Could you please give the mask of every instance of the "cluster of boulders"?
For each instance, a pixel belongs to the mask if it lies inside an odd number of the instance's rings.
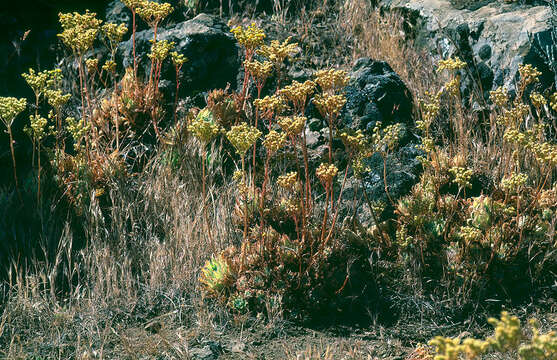
[[[550,2],[525,6],[522,2],[498,1],[473,1],[457,3],[453,0],[381,0],[380,5],[384,10],[404,14],[410,32],[406,35],[413,37],[416,44],[438,58],[458,57],[467,63],[468,71],[462,82],[462,93],[466,99],[473,91],[487,98],[490,90],[504,85],[512,94],[518,77],[518,65],[528,62],[542,72],[540,87],[544,89],[555,83],[557,66],[557,9],[551,9]]]

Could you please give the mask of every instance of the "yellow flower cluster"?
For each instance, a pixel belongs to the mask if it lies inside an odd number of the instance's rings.
[[[534,82],[535,82],[539,81],[539,76],[542,74],[537,69],[530,64],[520,64],[519,67],[519,71],[521,79],[521,85],[526,86]]]
[[[39,142],[47,135],[45,130],[48,122],[47,119],[39,115],[30,115],[30,128],[27,129],[28,135],[29,135]]]
[[[7,128],[11,128],[12,125],[16,117],[23,111],[24,111],[27,105],[27,100],[24,98],[19,99],[12,97],[0,97],[0,117]]]
[[[539,162],[544,164],[550,167],[557,167],[557,145],[546,142],[541,143],[534,143],[532,146],[532,150],[536,158]]]
[[[454,177],[454,178],[453,182],[457,184],[460,188],[466,188],[471,187],[471,185],[470,180],[473,174],[473,172],[471,169],[467,169],[463,167],[453,167],[449,169],[449,171]]]
[[[465,242],[468,246],[475,243],[480,242],[483,236],[481,230],[471,226],[462,226],[459,231],[458,234]]]
[[[459,360],[463,354],[468,359],[472,359],[486,352],[489,348],[489,343],[473,339],[466,339],[461,343],[460,338],[446,338],[439,336],[429,342],[429,345],[436,347],[437,354],[434,358],[434,360]]]
[[[506,191],[511,192],[518,193],[522,187],[526,184],[528,177],[528,175],[523,173],[513,173],[508,177],[506,177],[501,180],[501,188],[502,188]]]
[[[440,112],[440,102],[441,92],[433,93],[426,91],[425,93],[426,99],[420,101],[422,113],[422,120],[418,120],[416,123],[417,126],[422,132],[427,133],[428,130],[431,123]]]
[[[210,142],[215,136],[219,134],[221,130],[219,126],[214,122],[212,113],[207,109],[205,109],[200,111],[196,117],[188,127],[188,130],[194,134],[200,141],[206,144]]]
[[[173,10],[172,6],[168,3],[158,3],[153,1],[149,1],[143,0],[135,8],[138,15],[147,23],[152,27],[155,27],[158,23],[169,15]]]
[[[87,10],[85,14],[80,14],[76,12],[72,13],[60,13],[59,18],[63,31],[58,35],[64,44],[70,48],[76,54],[80,56],[92,48],[94,40],[96,39],[102,21],[97,19],[96,18],[96,13],[92,13]]]
[[[510,127],[515,127],[519,125],[523,121],[524,117],[528,115],[530,110],[528,105],[520,103],[515,106],[509,110],[505,110],[502,114],[497,117],[497,122],[505,128]]]
[[[247,150],[253,146],[257,140],[261,135],[261,131],[254,127],[250,126],[246,123],[241,123],[240,125],[232,126],[230,130],[226,134],[226,136],[240,156],[244,156]]]
[[[274,114],[279,114],[283,112],[287,107],[285,100],[282,96],[278,95],[273,95],[271,96],[266,96],[262,99],[258,99],[254,100],[254,105],[258,110],[262,112],[268,116],[272,116]]]
[[[495,332],[494,337],[488,339],[487,341],[492,347],[498,351],[503,352],[509,351],[517,348],[522,338],[522,333],[520,321],[516,316],[511,316],[506,312],[502,312],[500,320],[493,318],[488,319],[488,322],[495,327]]]
[[[435,144],[434,140],[430,137],[424,137],[419,147],[422,150],[427,153],[430,153],[434,151],[435,149]]]
[[[530,99],[532,104],[538,109],[547,104],[547,100],[545,99],[543,95],[537,92],[532,92],[530,95]]]
[[[112,44],[116,44],[122,41],[124,35],[127,33],[128,29],[123,23],[118,25],[113,23],[107,23],[102,26],[102,31],[107,38]]]
[[[132,10],[134,11],[138,8],[141,7],[144,1],[145,0],[122,0],[122,3]]]
[[[49,89],[45,91],[45,96],[49,104],[50,105],[58,111],[68,102],[71,97],[71,94],[63,94],[62,90],[57,90]]]
[[[368,139],[361,130],[357,130],[354,134],[351,134],[346,131],[342,132],[339,136],[343,142],[345,146],[350,152],[353,157],[352,162],[352,166],[354,174],[358,179],[362,175],[371,169],[365,164],[364,160],[369,157],[373,154],[374,150]]]
[[[279,176],[277,179],[277,185],[282,188],[286,190],[294,190],[295,186],[296,186],[297,180],[298,175],[297,172],[290,172],[290,173],[283,175]]]
[[[312,80],[308,80],[303,83],[298,82],[294,81],[289,85],[280,90],[280,94],[292,102],[294,106],[297,111],[302,111],[303,107],[304,107],[309,96],[312,95],[315,90],[316,84]]]
[[[170,42],[166,40],[156,41],[157,42],[152,41],[152,46],[151,53],[147,56],[151,59],[156,61],[160,63],[164,61],[168,56],[175,44],[174,42]]]
[[[99,61],[97,58],[91,58],[85,60],[86,67],[88,72],[91,74],[95,73],[97,70],[98,65]]]
[[[497,106],[502,107],[506,105],[508,101],[509,97],[509,95],[507,89],[503,87],[499,87],[495,90],[490,91],[490,98],[493,103]]]
[[[337,117],[347,101],[345,95],[333,95],[327,93],[323,94],[317,94],[314,98],[314,102],[316,106],[322,115],[327,118],[332,119]]]
[[[298,202],[294,199],[287,199],[283,198],[280,203],[280,207],[282,207],[285,211],[293,216],[294,215],[298,214],[300,211],[300,206]]]
[[[296,136],[302,133],[304,129],[307,118],[302,116],[293,116],[289,117],[283,117],[279,118],[278,123],[281,128],[285,132],[290,136]]]
[[[347,148],[351,149],[356,152],[359,152],[370,147],[365,136],[359,128],[354,134],[350,134],[350,133],[346,131],[342,132],[339,136]]]
[[[522,359],[535,360],[541,360],[553,358],[557,353],[557,331],[551,331],[545,334],[541,334],[539,330],[539,323],[535,320],[531,319],[529,322],[531,326],[532,338],[530,343],[520,346],[518,351],[519,355]]]
[[[258,54],[266,58],[278,67],[283,63],[285,59],[293,57],[297,50],[298,43],[290,43],[292,37],[288,37],[286,40],[281,43],[277,40],[272,40],[270,45],[262,45],[260,49],[256,50]]]
[[[362,175],[370,171],[370,167],[366,165],[364,161],[368,156],[365,155],[367,154],[359,154],[353,159],[352,164],[352,168],[354,172],[355,177],[359,179],[360,179]]]
[[[452,96],[456,96],[459,94],[460,90],[460,79],[461,81],[460,75],[457,75],[451,80],[446,83],[444,87],[446,92]]]
[[[552,94],[550,98],[550,105],[553,110],[557,112],[557,92],[556,92]]]
[[[557,165],[557,145],[547,142],[542,142],[539,140],[540,134],[543,134],[543,124],[536,124],[531,129],[524,131],[520,131],[516,126],[512,126],[507,129],[503,135],[503,139],[507,142],[511,143],[522,149],[531,151],[539,162],[543,163],[549,166],[553,166]]]
[[[174,65],[178,67],[181,67],[184,63],[188,61],[188,58],[183,55],[184,54],[179,54],[179,53],[175,51],[170,53],[171,58]]]
[[[366,137],[361,130],[357,129],[353,134],[347,131],[343,131],[339,136],[343,142],[345,146],[350,152],[353,158],[352,161],[352,167],[354,174],[358,179],[363,174],[369,171],[369,167],[365,164],[364,160],[372,155],[372,149]]]
[[[80,119],[78,120],[72,117],[69,117],[65,119],[67,125],[67,129],[72,136],[74,140],[75,146],[79,146],[80,141],[85,134],[90,130],[90,124],[86,124],[85,119]]]
[[[381,131],[382,122],[377,122],[374,128],[372,138],[373,142],[378,149],[379,150],[385,152],[394,150],[398,143],[402,127],[400,123],[390,125],[386,127]]]
[[[274,130],[271,130],[265,137],[263,144],[270,154],[273,154],[283,147],[286,142],[287,134],[285,133],[280,133]]]
[[[334,164],[330,164],[322,163],[316,170],[317,177],[318,177],[323,184],[330,184],[330,183],[337,174],[338,173],[338,169]]]
[[[266,80],[270,75],[273,69],[273,65],[270,61],[266,61],[262,62],[255,60],[253,61],[245,60],[244,63],[245,70],[249,72],[255,79],[262,82]]]
[[[237,170],[233,173],[233,177],[232,177],[234,181],[240,181],[244,179],[245,175],[245,173],[244,172],[240,170]]]
[[[231,31],[234,35],[238,42],[251,52],[262,45],[264,40],[266,36],[263,30],[253,23],[247,27],[238,26],[231,29]]]
[[[115,61],[111,60],[107,60],[103,66],[102,65],[102,70],[112,73],[115,72],[117,65]]]
[[[449,70],[453,71],[462,69],[466,67],[466,63],[462,61],[459,57],[454,57],[456,58],[450,58],[445,60],[441,60],[438,65],[437,71],[440,72],[444,70]]]
[[[29,73],[23,73],[22,76],[34,92],[36,96],[42,95],[46,90],[51,89],[58,87],[62,79],[62,73],[61,69],[47,70],[36,73],[33,69],[29,69]]]
[[[518,352],[519,358],[523,360],[534,360],[553,359],[557,349],[557,334],[554,330],[545,334],[540,334],[538,322],[534,320],[529,320],[532,336],[528,341],[522,344],[520,343],[526,339],[519,319],[515,316],[510,316],[507,311],[502,311],[500,320],[493,318],[488,319],[488,322],[495,327],[495,332],[493,336],[483,340],[468,338],[462,340],[458,338],[447,338],[439,336],[430,341],[428,345],[435,346],[436,350],[436,354],[433,360],[458,360],[463,357],[469,360],[473,360],[485,354],[496,352],[503,353]]]
[[[315,81],[320,87],[323,92],[335,92],[344,88],[349,82],[349,78],[346,71],[342,70],[329,69],[327,70],[323,70],[317,71],[314,75]]]

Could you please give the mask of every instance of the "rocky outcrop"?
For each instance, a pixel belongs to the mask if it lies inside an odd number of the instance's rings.
[[[345,127],[363,131],[370,136],[376,124],[380,121],[383,127],[396,123],[401,124],[402,129],[399,147],[387,157],[385,173],[383,167],[383,159],[379,154],[375,154],[366,160],[366,164],[369,169],[361,181],[349,174],[343,194],[343,217],[352,214],[355,200],[356,215],[362,224],[367,225],[372,224],[371,213],[362,190],[364,187],[370,201],[381,201],[390,205],[385,191],[384,172],[386,175],[389,193],[394,202],[409,192],[413,185],[418,182],[421,171],[421,164],[417,158],[424,153],[417,148],[418,138],[415,134],[412,115],[413,109],[412,97],[406,85],[387,63],[366,58],[357,60],[350,73],[350,82],[346,89],[347,103],[341,120],[338,125],[339,130]],[[313,119],[310,123],[307,136],[311,159],[316,163],[326,160],[327,148],[327,129],[319,119]],[[334,143],[336,164],[347,164],[346,154],[342,144],[338,139]]]
[[[344,193],[346,204],[351,204],[355,198],[359,204],[356,214],[360,223],[368,225],[373,222],[367,201],[380,201],[387,205],[383,216],[389,216],[392,210],[392,205],[384,189],[386,181],[391,200],[396,201],[410,192],[414,184],[418,183],[422,168],[417,156],[424,155],[417,145],[419,139],[415,134],[412,97],[409,90],[401,79],[387,63],[366,58],[362,58],[356,62],[350,75],[352,80],[346,90],[348,100],[346,105],[345,122],[350,128],[363,130],[370,136],[378,120],[383,127],[397,123],[402,126],[398,148],[386,157],[385,168],[383,159],[380,154],[376,153],[365,161],[369,170],[363,177],[361,182],[355,178],[350,178]],[[363,193],[362,189],[367,193],[367,200]]]
[[[386,62],[373,60],[368,58],[362,58],[357,60],[350,75],[351,81],[346,89],[347,101],[344,123],[352,128],[371,132],[378,121],[385,125],[389,125],[395,123],[412,124],[412,98],[409,90],[401,79]]]
[[[183,65],[181,77],[181,91],[180,96],[186,96],[216,88],[224,88],[229,83],[234,85],[239,66],[238,49],[234,38],[227,26],[214,16],[201,14],[193,19],[176,24],[175,26],[159,29],[157,39],[172,41],[176,44],[173,50],[188,57],[188,62]],[[147,56],[151,50],[152,30],[146,30],[136,33],[136,52],[142,73],[148,73],[151,61]],[[172,90],[174,85],[175,69],[168,59],[163,65],[161,85],[163,92]],[[133,66],[132,41],[128,40],[120,44],[119,51],[124,67]]]
[[[483,91],[484,95],[494,87],[505,86],[512,91],[518,72],[518,65],[522,63],[530,63],[542,71],[541,86],[547,89],[555,80],[555,63],[552,69],[543,53],[556,46],[551,34],[555,29],[551,9],[547,6],[532,6],[496,1],[475,2],[466,7],[455,5],[448,0],[385,0],[380,3],[386,9],[403,13],[412,27],[412,33],[418,45],[429,49],[433,55],[443,57],[458,56],[469,64],[469,79],[463,82],[463,93],[465,97],[473,90]]]

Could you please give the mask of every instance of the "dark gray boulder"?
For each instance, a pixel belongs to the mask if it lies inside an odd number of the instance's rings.
[[[237,44],[228,27],[220,21],[217,17],[205,14],[201,14],[193,19],[178,23],[174,26],[159,29],[157,39],[175,42],[175,51],[186,56],[190,60],[183,66],[180,80],[181,84],[180,96],[189,96],[215,88],[223,88],[229,83],[234,85],[240,65]],[[136,33],[136,53],[139,63],[139,73],[148,76],[151,62],[148,56],[151,50],[151,39],[153,39],[153,31],[149,29]],[[166,60],[163,66],[161,80],[172,80],[167,82],[161,81],[161,88],[163,92],[172,90],[175,85],[175,70],[170,60]],[[133,66],[132,43],[131,39],[120,44],[119,54],[125,67]],[[169,85],[163,88],[165,84]]]
[[[371,202],[380,201],[387,205],[382,218],[388,217],[392,212],[393,207],[385,191],[384,175],[386,174],[386,181],[390,197],[395,202],[402,197],[408,194],[414,185],[418,182],[422,168],[417,156],[424,156],[423,152],[417,146],[419,138],[415,134],[412,95],[402,80],[387,63],[366,58],[362,58],[357,61],[350,74],[351,82],[347,89],[347,100],[345,119],[346,125],[353,129],[360,129],[371,135],[377,121],[381,121],[383,127],[396,123],[401,124],[402,129],[398,148],[386,157],[386,171],[384,171],[383,157],[377,153],[364,161],[369,170],[360,180],[351,177],[343,196],[349,204],[351,200],[357,199],[357,206],[356,217],[360,223],[367,226],[371,225],[373,221],[366,198],[362,192],[365,188],[368,198]]]
[[[350,82],[345,91],[348,100],[338,125],[338,129],[347,128],[364,131],[367,135],[371,135],[376,124],[379,120],[383,127],[399,123],[402,128],[399,147],[386,157],[386,177],[390,196],[395,202],[410,191],[419,180],[422,169],[417,156],[424,155],[417,145],[419,141],[414,125],[412,96],[406,85],[387,63],[366,58],[361,58],[356,61],[350,73]],[[343,199],[341,207],[341,218],[345,218],[355,213],[357,219],[363,226],[370,226],[373,222],[367,202],[362,190],[365,189],[370,201],[381,201],[387,205],[386,216],[393,211],[385,190],[384,181],[383,158],[377,153],[364,161],[369,169],[361,180],[354,177],[350,170],[343,193]],[[306,135],[310,152],[310,159],[316,164],[326,160],[328,152],[327,144],[328,130],[322,120],[315,118],[310,120]],[[347,165],[348,159],[341,140],[334,140],[335,163],[342,167]]]
[[[396,123],[411,125],[413,121],[412,112],[413,107],[411,93],[401,79],[386,62],[373,60],[369,58],[361,58],[356,61],[350,74],[351,81],[346,90],[347,102],[344,115],[344,124],[354,129],[359,129],[370,133],[379,120],[384,126]]]
[[[107,5],[105,12],[105,18],[106,22],[118,24],[124,23],[131,32],[133,22],[132,21],[132,15],[130,10],[119,0],[114,0]]]

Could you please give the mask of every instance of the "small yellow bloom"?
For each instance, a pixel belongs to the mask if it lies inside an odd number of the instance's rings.
[[[500,87],[495,90],[490,91],[490,98],[493,103],[497,106],[502,107],[507,104],[509,97],[509,95],[507,89],[503,87]]]
[[[462,69],[466,67],[466,63],[462,61],[459,57],[455,57],[440,61],[438,66],[437,71],[440,72],[444,70],[449,70],[453,71]]]
[[[304,129],[307,118],[300,116],[294,116],[290,117],[283,117],[279,118],[278,123],[282,130],[286,132],[290,136],[296,136],[301,134]]]
[[[323,184],[329,184],[337,174],[338,172],[338,168],[333,164],[329,164],[323,163],[317,168],[316,173],[318,177]]]
[[[298,176],[297,172],[290,172],[290,173],[283,175],[279,176],[277,179],[277,185],[286,190],[293,190],[295,187],[297,182],[297,178]]]
[[[342,70],[329,69],[327,70],[323,70],[317,71],[314,75],[316,83],[321,87],[322,91],[327,92],[335,92],[344,88],[349,82],[349,78],[346,71]]]
[[[534,92],[530,94],[530,99],[533,105],[538,109],[547,104],[547,100],[543,97],[543,95],[537,92]]]
[[[12,97],[0,97],[0,118],[4,123],[7,128],[11,127],[15,119],[20,113],[24,111],[27,105],[27,100],[24,98],[19,99]]]
[[[232,126],[230,130],[225,135],[234,147],[240,156],[244,156],[247,150],[253,146],[257,140],[261,135],[261,131],[254,127],[250,126],[246,123],[241,123],[240,125]]]
[[[253,23],[247,27],[238,26],[231,29],[231,33],[232,32],[239,43],[249,50],[252,51],[262,45],[264,40],[266,36],[263,30]]]
[[[270,154],[273,154],[283,147],[286,142],[287,134],[285,133],[280,133],[274,130],[271,130],[265,137],[263,144]]]
[[[200,111],[200,112],[188,127],[188,130],[194,134],[194,136],[204,143],[210,142],[221,130],[219,126],[214,122],[212,113],[207,109]]]
[[[534,82],[535,82],[539,81],[539,76],[542,74],[537,69],[530,64],[520,64],[519,67],[519,71],[521,79],[521,85],[526,86]]]

